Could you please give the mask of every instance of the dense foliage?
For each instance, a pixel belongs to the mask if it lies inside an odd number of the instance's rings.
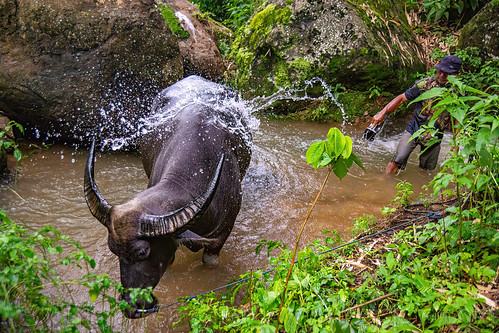
[[[245,24],[259,6],[267,1],[265,0],[218,0],[214,1],[204,0],[193,0],[192,2],[199,6],[200,10],[211,15],[216,20],[223,23],[228,27],[235,31],[244,24]]]
[[[41,332],[56,331],[71,332],[98,329],[103,332],[112,332],[115,324],[114,319],[118,312],[129,306],[125,301],[118,301],[118,295],[123,289],[122,284],[115,283],[107,275],[97,275],[92,272],[96,262],[87,255],[78,243],[63,235],[52,227],[48,226],[37,232],[29,232],[23,227],[11,221],[1,210],[0,213],[0,330],[14,332]],[[78,278],[65,280],[59,273],[63,270],[80,273]],[[77,292],[89,295],[87,300],[78,303],[74,296]],[[150,291],[137,291],[133,297],[150,297]]]

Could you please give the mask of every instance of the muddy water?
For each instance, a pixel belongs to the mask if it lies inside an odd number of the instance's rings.
[[[163,305],[173,302],[179,297],[194,295],[223,285],[240,274],[253,268],[264,268],[266,261],[265,255],[255,256],[254,251],[257,242],[262,239],[283,241],[292,248],[303,220],[326,174],[325,170],[316,171],[304,161],[306,149],[315,140],[324,139],[331,125],[261,119],[260,127],[253,133],[254,142],[252,162],[243,183],[243,204],[234,228],[221,254],[221,265],[216,269],[207,269],[201,265],[201,252],[192,253],[182,247],[178,252],[174,263],[168,270],[154,291]],[[10,218],[36,230],[47,224],[54,226],[63,233],[78,241],[97,263],[97,274],[105,273],[119,281],[118,259],[107,249],[107,231],[89,212],[83,196],[83,172],[88,152],[60,146],[36,151],[22,162],[15,191],[13,181],[0,187],[0,205]],[[416,153],[411,156],[407,169],[396,177],[384,177],[384,168],[391,158],[405,123],[401,120],[387,125],[383,133],[372,143],[366,143],[362,138],[364,127],[337,124],[344,133],[353,137],[354,151],[364,163],[366,172],[354,165],[350,174],[340,181],[332,175],[308,223],[301,241],[302,245],[321,237],[322,230],[333,230],[346,233],[356,217],[366,214],[380,215],[380,208],[389,204],[396,193],[395,184],[404,178],[413,184],[416,193],[422,192],[421,187],[433,177],[434,173],[418,170]],[[121,203],[146,187],[147,181],[138,154],[114,152],[97,155],[96,180],[100,190],[111,204]],[[172,306],[160,313],[138,321],[116,318],[117,329],[132,331],[182,331],[186,328],[170,329],[178,306]],[[440,158],[441,162],[448,151],[448,144],[443,143]],[[69,276],[78,277],[79,272],[64,272]],[[83,299],[87,294],[77,295]]]

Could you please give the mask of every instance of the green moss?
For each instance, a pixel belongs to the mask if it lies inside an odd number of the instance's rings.
[[[288,69],[281,63],[281,59],[271,47],[265,45],[265,41],[269,33],[277,26],[281,26],[290,22],[291,11],[288,7],[280,8],[275,4],[270,4],[254,16],[250,23],[242,27],[238,30],[237,37],[231,46],[231,51],[228,58],[234,61],[238,69],[232,79],[235,86],[242,90],[248,87],[252,73],[262,67],[252,68],[254,63],[258,58],[258,63],[267,63],[267,76],[269,71],[275,73],[274,80],[280,84],[288,85],[289,79]],[[256,88],[252,86],[251,89]]]
[[[295,78],[300,81],[304,81],[310,79],[314,76],[312,63],[310,63],[306,60],[302,58],[300,58],[295,60],[291,63],[289,67],[291,74],[292,77]]]
[[[275,73],[274,78],[274,82],[277,88],[278,87],[285,87],[290,86],[291,82],[289,77],[287,64],[283,61],[279,61],[275,67],[273,72]]]
[[[291,10],[287,7],[279,9],[275,4],[270,4],[261,11],[256,14],[249,24],[249,45],[251,49],[255,49],[257,46],[257,44],[264,40],[275,26],[283,25],[289,23],[289,19],[291,15]]]
[[[160,3],[157,5],[159,9],[161,14],[170,28],[171,31],[175,34],[181,39],[185,39],[189,38],[190,34],[189,32],[183,29],[179,23],[178,18],[176,17],[174,12],[168,7]]]

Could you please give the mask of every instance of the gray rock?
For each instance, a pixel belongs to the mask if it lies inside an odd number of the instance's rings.
[[[27,132],[51,141],[79,141],[90,135],[123,135],[133,124],[134,119],[145,113],[153,97],[162,89],[180,79],[183,71],[181,58],[176,37],[172,34],[160,14],[153,0],[0,0],[0,109],[10,118],[24,125]]]
[[[480,51],[481,56],[486,60],[495,59],[499,59],[499,1],[491,1],[483,7],[462,29],[458,45],[459,48],[473,47],[477,47]]]

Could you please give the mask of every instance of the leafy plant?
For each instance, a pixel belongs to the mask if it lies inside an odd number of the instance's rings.
[[[360,217],[359,217],[354,220],[353,226],[350,230],[352,234],[353,237],[355,237],[362,234],[367,231],[375,227],[377,220],[373,215],[372,215],[365,214]]]
[[[412,201],[410,197],[414,193],[413,189],[413,185],[407,181],[404,180],[399,182],[396,186],[396,187],[399,191],[397,193],[396,197],[392,200],[392,204],[397,204],[397,203],[401,206],[405,206],[407,205]]]
[[[95,261],[86,254],[80,245],[66,236],[62,235],[53,227],[47,226],[39,231],[30,233],[23,227],[11,221],[4,212],[0,210],[0,326],[2,331],[53,331],[55,327],[60,327],[61,331],[98,330],[105,332],[113,332],[113,319],[117,313],[130,306],[124,301],[119,301],[116,296],[124,290],[121,284],[115,283],[106,275],[97,275],[91,271],[95,266]],[[81,277],[67,281],[58,273],[62,270],[81,271]],[[73,299],[73,292],[82,288],[88,290],[89,299],[80,302]],[[134,290],[135,297],[150,297],[150,290]]]
[[[470,8],[475,11],[478,5],[478,0],[424,0],[423,4],[423,8],[426,14],[426,19],[428,23],[436,24],[440,20],[444,18],[448,20],[449,18],[449,13],[451,9],[455,9],[460,15],[465,8]]]
[[[381,88],[376,85],[372,85],[369,89],[369,97],[370,99],[378,97],[381,95]]]
[[[9,150],[13,150],[13,155],[17,161],[20,161],[22,157],[22,154],[17,143],[16,143],[15,139],[9,136],[7,132],[11,131],[15,126],[21,133],[25,133],[22,125],[14,121],[10,121],[8,125],[4,129],[0,129],[0,151],[6,152]]]
[[[344,136],[338,128],[331,128],[327,135],[327,140],[319,141],[314,142],[308,149],[306,155],[307,163],[312,165],[316,170],[322,167],[329,166],[330,168],[340,180],[347,174],[349,169],[354,162],[364,170],[361,160],[352,152],[352,139],[348,136]]]

